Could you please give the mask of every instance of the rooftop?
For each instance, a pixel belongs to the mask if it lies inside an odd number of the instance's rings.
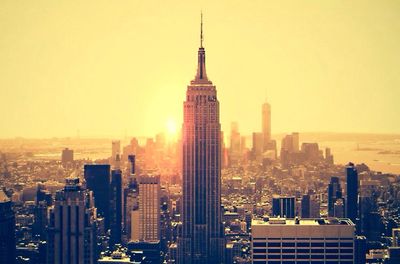
[[[350,226],[355,224],[349,219],[345,218],[330,218],[326,219],[318,218],[308,218],[304,219],[296,218],[274,218],[264,217],[264,219],[253,219],[252,222],[252,226],[257,225],[297,225],[308,226],[331,225],[348,225]]]

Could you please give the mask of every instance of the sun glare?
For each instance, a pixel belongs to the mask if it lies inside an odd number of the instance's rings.
[[[167,123],[166,121],[166,126],[167,132],[169,136],[176,136],[177,130],[177,125],[176,120],[172,119],[173,118],[168,118]]]

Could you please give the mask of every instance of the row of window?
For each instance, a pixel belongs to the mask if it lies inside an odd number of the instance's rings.
[[[292,242],[281,242],[283,243],[275,242],[268,242],[270,243],[262,242],[253,242],[253,247],[296,247],[294,246],[301,247],[349,247],[353,247],[353,243],[351,242],[339,242],[341,243],[335,242],[328,242],[324,243],[320,242],[296,242],[298,243]]]
[[[253,261],[253,264],[353,264],[353,261],[314,261]]]
[[[265,252],[272,253],[295,253],[296,249],[292,248],[282,248],[284,249],[276,248],[254,248],[253,251],[255,253],[267,253]],[[338,254],[340,249],[336,248],[328,248],[324,249],[316,248],[311,248],[311,253],[331,253]],[[352,254],[353,252],[353,248],[341,248],[339,253],[348,253]],[[297,253],[310,253],[310,249],[298,249],[297,248]]]
[[[267,259],[265,258],[272,259],[311,259],[344,259],[348,260],[349,259],[353,259],[353,255],[336,255],[338,254],[332,255],[286,255],[267,255],[263,254],[265,255],[253,255],[253,259]]]
[[[342,237],[336,238],[303,238],[299,237],[295,238],[284,238],[286,237],[280,238],[273,238],[269,237],[267,238],[253,238],[253,240],[349,240],[353,241],[355,239],[351,238],[346,238]]]

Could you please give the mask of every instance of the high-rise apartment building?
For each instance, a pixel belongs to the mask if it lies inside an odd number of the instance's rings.
[[[300,219],[271,218],[262,220],[252,220],[252,254],[253,264],[276,264],[280,263],[314,264],[321,263],[326,264],[331,263],[350,264],[354,264],[355,244],[355,225],[348,219]]]
[[[223,263],[224,241],[221,208],[221,128],[219,120],[219,105],[216,88],[207,76],[205,62],[205,50],[203,46],[202,27],[201,25],[201,40],[198,52],[198,63],[196,76],[187,87],[186,98],[184,105],[184,115],[182,143],[183,147],[183,190],[182,235],[179,241],[180,258],[178,262],[187,264],[194,263]]]
[[[64,189],[57,192],[55,199],[54,206],[50,209],[47,240],[47,263],[84,264],[95,264],[97,259],[96,250],[96,209],[94,206],[93,197],[91,192],[82,188],[78,178],[68,178]]]

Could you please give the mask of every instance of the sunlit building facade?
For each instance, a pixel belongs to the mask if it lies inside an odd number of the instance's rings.
[[[187,87],[186,100],[184,104],[184,115],[182,143],[183,147],[183,231],[179,246],[180,255],[178,263],[222,263],[224,246],[221,210],[221,129],[219,119],[219,104],[215,85],[207,77],[205,63],[205,50],[203,46],[201,36],[201,43],[198,53],[198,65],[196,77]]]

